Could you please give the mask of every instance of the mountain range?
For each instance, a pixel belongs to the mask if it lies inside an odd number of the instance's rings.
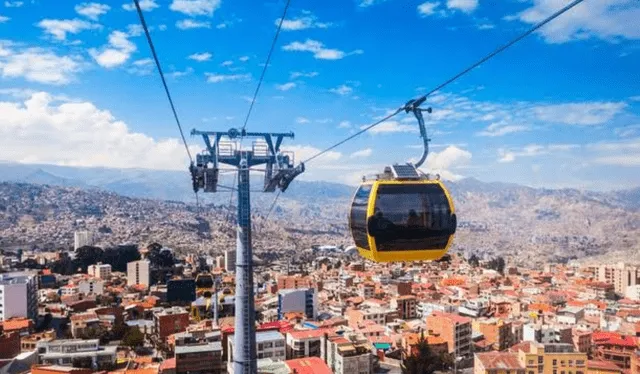
[[[487,258],[498,255],[508,257],[513,263],[529,265],[546,261],[564,261],[583,258],[620,259],[632,260],[640,255],[640,188],[607,192],[582,191],[574,189],[542,189],[497,182],[489,183],[470,178],[447,184],[454,198],[459,219],[459,229],[456,236],[454,250]],[[193,215],[195,201],[188,172],[133,169],[115,169],[0,163],[0,181],[10,182],[12,188],[19,188],[16,183],[55,186],[62,195],[78,190],[85,194],[101,194],[105,191],[112,192],[109,199],[119,195],[144,201],[143,206],[163,205],[167,201],[181,202],[170,209],[182,209]],[[350,244],[346,220],[350,199],[356,187],[333,183],[296,180],[287,191],[280,196],[269,221],[263,219],[274,198],[274,194],[254,193],[252,199],[254,223],[264,229],[264,234],[288,237],[285,241],[306,239],[304,243],[333,244]],[[222,192],[202,197],[201,204],[209,209],[225,209],[235,197],[221,188]],[[230,222],[219,222],[210,226],[228,232],[229,246],[233,243],[233,230]],[[230,186],[235,182],[232,174],[221,175],[220,186]],[[252,189],[260,190],[262,183],[261,176],[252,176]],[[214,221],[229,221],[229,214],[207,217]]]

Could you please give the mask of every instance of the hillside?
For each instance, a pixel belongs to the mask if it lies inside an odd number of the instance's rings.
[[[0,184],[0,247],[36,244],[47,247],[72,244],[73,231],[85,227],[94,231],[103,228],[99,238],[104,243],[159,241],[186,251],[203,249],[215,253],[235,245],[235,231],[231,222],[236,212],[228,210],[229,192],[214,194],[208,201],[199,220],[189,187],[187,173],[141,170],[80,169],[59,167],[20,165],[19,174],[15,165],[0,164],[0,173],[4,179],[28,181],[28,184],[11,182]],[[562,190],[537,189],[511,184],[482,182],[474,179],[466,179],[449,185],[455,200],[460,225],[455,242],[455,250],[487,257],[501,254],[523,264],[533,264],[548,260],[564,260],[614,254],[619,258],[630,258],[640,253],[640,202],[639,189],[604,193],[566,189]],[[347,232],[346,219],[350,197],[355,188],[333,183],[296,181],[280,198],[270,221],[265,222],[263,217],[274,196],[270,194],[254,193],[254,246],[257,252],[279,252],[285,249],[303,248],[315,244],[352,244]],[[129,196],[144,195],[156,199],[142,199]],[[255,189],[260,188],[260,179],[253,181]],[[160,200],[167,193],[173,201]],[[38,183],[53,184],[57,186],[46,186]]]

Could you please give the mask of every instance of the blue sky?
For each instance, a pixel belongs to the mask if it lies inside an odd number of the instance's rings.
[[[538,186],[610,189],[640,186],[640,16],[640,3],[635,0],[586,0],[565,15],[428,99],[434,111],[428,118],[433,150],[425,167],[453,180],[466,176]],[[430,0],[329,0],[321,2],[293,0],[248,128],[252,131],[295,131],[296,139],[287,143],[300,160],[341,139],[436,85],[569,2],[564,0]],[[91,2],[29,0],[0,2],[0,131],[0,160],[70,165],[180,169],[188,163],[132,2],[115,1]],[[281,1],[207,0],[142,0],[142,5],[184,127],[215,130],[241,126],[285,2]],[[414,118],[401,115],[308,165],[305,178],[357,183],[359,175],[379,171],[386,164],[419,158],[421,151]],[[194,152],[203,148],[199,138],[190,138]]]

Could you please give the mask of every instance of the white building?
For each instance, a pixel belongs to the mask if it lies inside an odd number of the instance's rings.
[[[93,234],[91,232],[85,231],[78,231],[74,233],[74,250],[76,250],[81,247],[86,246],[90,246],[94,244]]]
[[[640,301],[640,285],[633,285],[627,287],[625,293],[625,297],[631,300],[638,301]]]
[[[301,289],[287,289],[278,291],[278,318],[282,319],[284,313],[293,312],[303,312],[308,319],[317,319],[317,295],[314,288],[303,288]]]
[[[373,366],[374,362],[373,349],[368,340],[362,335],[351,334],[346,336],[329,339],[327,349],[325,361],[332,371],[337,374],[368,374],[373,372]]]
[[[256,331],[256,345],[257,357],[258,359],[269,358],[275,361],[282,361],[286,360],[286,350],[285,337],[279,331]],[[234,335],[229,335],[228,338],[227,370],[229,374],[234,374],[233,362],[234,354]]]
[[[104,281],[96,279],[89,279],[78,282],[78,288],[79,292],[88,295],[92,294],[93,295],[102,295],[104,291]]]
[[[79,339],[47,341],[39,341],[36,345],[37,351],[39,355],[39,362],[42,364],[51,365],[74,366],[74,361],[87,360],[91,360],[93,366],[97,367],[108,364],[115,364],[116,360],[116,352],[117,346],[100,346],[98,339],[83,340]]]
[[[150,284],[150,262],[146,260],[139,260],[127,264],[127,283],[129,286],[138,285],[144,285],[149,288]]]
[[[227,272],[235,272],[236,264],[236,251],[234,250],[225,250],[224,255],[224,267]]]
[[[99,264],[88,266],[88,270],[87,271],[88,275],[89,275],[95,278],[102,279],[106,279],[104,280],[110,279],[112,271],[112,269],[111,265],[107,264],[97,263]]]
[[[28,272],[16,272],[0,274],[0,320],[5,320],[18,317],[24,317],[36,320],[38,313],[38,283],[37,274]]]

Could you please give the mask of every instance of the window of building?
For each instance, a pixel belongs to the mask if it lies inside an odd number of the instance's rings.
[[[573,360],[568,360],[568,366],[573,366]]]
[[[579,366],[583,366],[585,363],[585,361],[583,360],[576,360],[576,365]]]
[[[535,374],[534,371],[529,371],[528,374]]]
[[[557,359],[553,359],[552,364],[554,365],[552,366],[557,366]]]
[[[528,365],[533,365],[534,363],[534,361],[532,360],[528,360]]]

